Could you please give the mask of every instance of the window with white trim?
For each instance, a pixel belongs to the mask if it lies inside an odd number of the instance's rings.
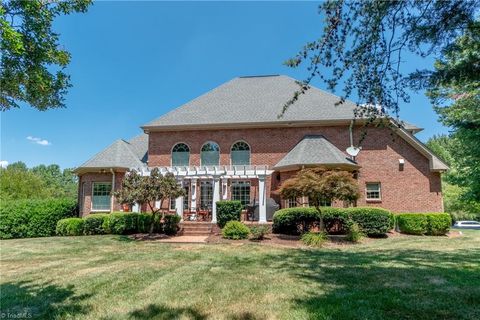
[[[244,208],[249,204],[250,204],[250,181],[232,181],[231,188],[231,199],[233,200],[237,200],[241,202]]]
[[[204,166],[214,166],[219,165],[220,153],[220,149],[218,144],[214,142],[207,142],[202,146],[201,151],[201,165]]]
[[[184,210],[188,210],[189,208],[189,187],[187,186],[184,187],[185,192],[185,196],[183,198],[183,206]],[[170,205],[169,203],[170,208],[169,208],[171,211],[176,210],[176,199],[174,198],[170,198]]]
[[[369,200],[380,200],[381,198],[381,184],[378,182],[370,182],[366,183],[366,199]]]
[[[293,208],[298,206],[297,199],[295,198],[290,198],[286,200],[286,204],[287,208]]]
[[[172,156],[172,166],[189,166],[189,162],[190,150],[189,148],[186,144],[182,143],[178,143],[174,147],[173,146],[171,158]]]
[[[231,164],[234,165],[250,165],[250,147],[247,143],[243,141],[239,141],[232,145],[231,150]]]
[[[112,184],[105,182],[93,182],[92,199],[92,211],[109,211],[111,207],[111,194]]]

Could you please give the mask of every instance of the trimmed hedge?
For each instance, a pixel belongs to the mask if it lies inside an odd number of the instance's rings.
[[[384,234],[393,228],[394,218],[393,214],[387,210],[379,208],[362,207],[346,208],[338,208],[326,207],[321,208],[325,227],[328,233],[337,234],[344,234],[348,232],[348,224],[350,220],[358,224],[362,232],[370,236],[379,236]],[[298,235],[309,231],[319,226],[320,215],[315,208],[307,207],[299,207],[295,208],[281,209],[274,214],[273,221],[273,232],[278,233]]]
[[[178,224],[180,223],[181,217],[176,214],[168,214],[170,215],[165,215],[163,225],[163,232],[168,235],[174,235],[178,232],[179,228]]]
[[[222,230],[222,234],[224,238],[236,240],[242,239],[246,239],[250,233],[250,229],[244,224],[238,221],[229,221]]]
[[[389,230],[393,229],[394,223],[394,217],[392,213],[386,209],[370,207],[354,207],[345,209],[350,216],[352,220],[358,224],[362,231],[364,233],[369,236],[380,236],[386,234]]]
[[[55,236],[57,222],[62,219],[77,216],[77,204],[75,199],[46,199],[44,200],[12,200],[0,202],[0,239],[38,237]]]
[[[232,200],[225,200],[216,202],[217,210],[217,223],[220,228],[223,228],[227,222],[232,221],[240,221],[242,211],[243,207],[240,201]]]
[[[84,219],[78,218],[65,218],[67,219],[62,219],[57,222],[56,229],[56,234],[62,236],[76,236],[83,235],[84,227]]]
[[[84,234],[87,235],[92,235],[105,234],[107,233],[105,229],[104,228],[105,221],[109,218],[109,214],[90,214],[84,218]]]
[[[137,232],[138,228],[137,226],[138,214],[134,213],[126,213],[117,212],[109,214],[103,223],[103,228],[106,233],[119,234],[129,234]]]
[[[444,213],[404,213],[397,215],[397,224],[399,228],[400,232],[408,234],[421,235],[427,234],[428,235],[445,235],[449,230],[452,222],[450,214]]]

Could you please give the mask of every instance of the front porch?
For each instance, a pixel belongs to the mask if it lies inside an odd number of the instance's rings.
[[[245,208],[242,213],[242,220],[260,223],[268,223],[267,208],[269,202],[267,196],[267,180],[274,171],[265,166],[257,166],[245,165],[243,166],[216,166],[194,167],[158,167],[162,174],[172,173],[185,189],[186,196],[172,199],[169,204],[169,209],[177,214],[182,218],[182,222],[204,222],[217,224],[217,201],[224,200],[240,200]],[[141,173],[148,176],[150,170],[146,170]]]

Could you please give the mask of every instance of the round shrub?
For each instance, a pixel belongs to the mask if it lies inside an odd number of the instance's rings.
[[[74,217],[77,215],[77,202],[73,199],[43,199],[39,200],[4,200],[0,201],[0,239],[35,237],[55,236],[56,226],[58,221],[65,218]]]
[[[283,209],[276,211],[273,217],[273,224],[272,228],[274,233],[289,234],[296,235],[301,234],[308,231],[313,228],[318,226],[319,222],[320,216],[315,208],[299,207],[297,208],[291,208]]]
[[[56,230],[56,234],[62,236],[76,236],[83,235],[84,225],[84,219],[78,218],[65,218],[67,219],[62,219],[57,222]]]
[[[169,214],[164,217],[163,228],[163,232],[168,235],[174,235],[178,232],[179,228],[178,224],[180,223],[181,217],[175,214]]]
[[[452,220],[451,216],[447,213],[428,213],[427,216],[427,234],[430,235],[443,235],[447,234],[452,224]]]
[[[308,232],[304,234],[303,234],[301,238],[301,241],[306,245],[313,247],[319,247],[323,246],[324,243],[328,241],[327,233],[323,232]]]
[[[243,207],[240,201],[232,200],[226,200],[224,201],[220,201],[216,202],[217,212],[217,223],[220,228],[223,228],[228,221],[240,221],[241,215]]]
[[[222,234],[224,238],[236,240],[242,239],[246,239],[248,236],[250,232],[250,230],[247,226],[242,223],[238,221],[229,221],[222,230]]]
[[[104,224],[106,219],[108,219],[108,214],[90,214],[84,218],[84,234],[89,235],[104,234],[107,232],[104,228]]]
[[[428,223],[427,215],[423,214],[413,213],[405,213],[403,214],[399,214],[396,219],[399,228],[402,233],[417,235],[422,235],[427,233],[427,229]]]
[[[136,213],[127,213],[118,212],[110,214],[104,221],[103,224],[103,228],[106,233],[119,234],[129,234],[137,232],[137,220],[138,218]]]
[[[256,226],[252,226],[250,229],[251,237],[252,240],[263,240],[265,237],[270,231],[269,227],[265,225],[260,225]]]
[[[394,218],[393,214],[389,211],[385,209],[380,208],[366,207],[355,207],[345,209],[350,216],[353,221],[358,224],[361,229],[366,235],[371,236],[379,236],[383,235],[393,228]]]

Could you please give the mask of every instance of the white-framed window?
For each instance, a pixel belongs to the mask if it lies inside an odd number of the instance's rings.
[[[201,150],[200,153],[200,164],[203,166],[218,166],[220,162],[220,148],[217,143],[210,141],[203,145]]]
[[[176,209],[176,199],[174,198],[170,198],[169,201],[170,199],[169,204],[169,210],[173,211],[174,210]]]
[[[330,199],[322,199],[320,202],[320,206],[325,207],[331,207],[332,205],[332,203]],[[308,201],[309,207],[314,207],[314,205],[310,199],[309,197]]]
[[[188,146],[184,143],[178,143],[173,147],[171,157],[172,162],[172,166],[189,166],[189,162],[190,150]]]
[[[111,207],[111,194],[112,184],[109,182],[94,182],[92,189],[92,211],[110,211]]]
[[[244,208],[249,204],[250,204],[250,181],[232,181],[231,188],[231,199],[233,200],[237,200],[241,202]]]
[[[185,195],[183,199],[183,206],[184,210],[188,210],[189,208],[189,187],[187,186],[184,187],[185,193]],[[172,210],[170,211],[176,210],[176,199],[174,198],[170,198],[169,205],[169,210]]]
[[[231,150],[231,164],[234,165],[250,165],[250,147],[246,142],[242,141],[239,141],[232,145]]]
[[[286,204],[286,207],[289,208],[293,208],[298,206],[298,203],[296,198],[290,198],[285,200]]]
[[[366,185],[366,200],[381,200],[381,184],[378,182],[367,182]]]
[[[200,209],[203,210],[211,210],[213,203],[213,185],[211,181],[201,181],[200,186]]]

